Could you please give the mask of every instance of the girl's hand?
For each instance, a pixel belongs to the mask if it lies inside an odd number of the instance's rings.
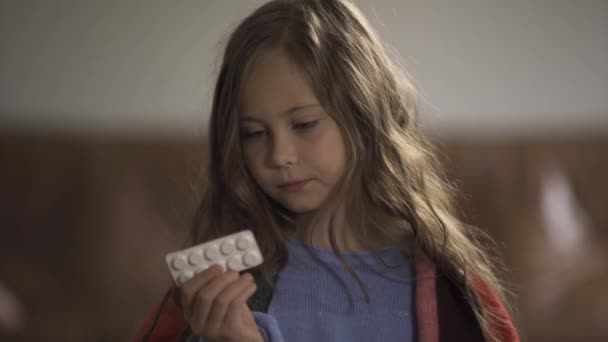
[[[241,341],[264,342],[246,302],[249,297],[255,292],[256,288],[253,278],[250,274],[239,275],[236,271],[224,271],[223,266],[215,265],[197,275],[182,285],[181,290],[181,301],[185,317],[189,323],[194,334],[205,338],[211,341],[224,342]]]

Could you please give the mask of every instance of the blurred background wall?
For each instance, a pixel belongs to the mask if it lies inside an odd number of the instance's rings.
[[[0,0],[0,306],[0,340],[111,341],[127,339],[148,309],[159,300],[170,281],[162,256],[180,246],[186,237],[189,214],[196,203],[196,191],[213,83],[223,44],[238,20],[265,1],[150,1]],[[499,243],[498,250],[510,272],[508,278],[514,293],[518,327],[526,341],[604,341],[608,336],[605,320],[608,316],[607,213],[604,206],[608,171],[608,1],[529,0],[525,1],[439,0],[358,0],[358,4],[421,89],[424,129],[440,148],[450,178],[461,188],[459,206],[465,220],[486,229]]]

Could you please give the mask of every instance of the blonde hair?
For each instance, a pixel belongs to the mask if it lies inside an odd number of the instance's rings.
[[[348,224],[362,241],[373,236],[404,245],[410,242],[425,253],[465,294],[486,335],[493,339],[495,335],[491,328],[495,314],[483,306],[475,284],[481,280],[505,302],[505,292],[496,276],[495,267],[479,241],[483,234],[477,229],[464,225],[455,216],[452,202],[454,189],[443,179],[432,145],[419,134],[416,121],[418,112],[415,88],[401,70],[390,60],[380,40],[357,8],[349,1],[329,0],[275,0],[267,3],[243,20],[230,37],[226,47],[214,94],[209,131],[209,157],[202,199],[196,213],[192,234],[194,244],[247,228],[254,231],[265,259],[263,270],[266,275],[273,275],[284,265],[287,253],[283,230],[291,223],[290,213],[266,196],[247,171],[241,149],[239,134],[239,113],[242,90],[248,72],[258,56],[269,49],[281,49],[305,72],[319,101],[341,128],[347,149],[350,166],[332,195],[326,210],[335,210],[338,197],[347,199]],[[330,228],[332,247],[339,257],[344,260],[336,246],[334,234]]]

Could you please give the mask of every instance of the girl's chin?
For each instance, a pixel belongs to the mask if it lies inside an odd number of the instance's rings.
[[[285,201],[280,204],[293,214],[296,215],[304,215],[318,210],[321,204],[302,201]]]
[[[300,194],[288,196],[284,196],[284,194],[275,194],[271,197],[273,201],[294,215],[302,215],[317,211],[321,208],[323,204],[323,200],[322,196],[317,196],[310,194]]]
[[[293,214],[298,215],[309,214],[313,212],[317,211],[322,208],[326,197],[317,195],[318,196],[310,196],[310,194],[306,194],[309,196],[296,196],[277,198],[279,199],[278,203]]]
[[[318,210],[318,206],[295,205],[294,205],[290,205],[285,207],[292,213],[297,216],[300,215],[304,215],[309,214]]]

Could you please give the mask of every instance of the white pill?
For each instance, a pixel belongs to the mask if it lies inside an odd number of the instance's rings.
[[[194,266],[198,265],[204,262],[204,258],[202,254],[199,252],[193,252],[189,255],[188,260],[189,258],[189,263]]]
[[[175,256],[172,261],[172,267],[176,270],[180,270],[184,269],[187,265],[185,258],[182,256]]]
[[[230,241],[226,241],[221,245],[220,249],[223,255],[230,255],[234,250],[234,246],[232,242]]]
[[[249,239],[245,237],[241,237],[237,240],[236,244],[237,248],[242,251],[246,250],[250,247],[251,243]]]
[[[237,272],[241,270],[242,265],[239,257],[232,257],[228,262],[228,269],[233,271],[237,271]]]
[[[258,263],[260,259],[257,254],[252,252],[247,252],[243,257],[243,261],[244,265],[250,267],[254,266]]]
[[[217,248],[214,246],[212,246],[205,250],[205,258],[206,256],[207,260],[212,261],[218,258],[219,254]]]

